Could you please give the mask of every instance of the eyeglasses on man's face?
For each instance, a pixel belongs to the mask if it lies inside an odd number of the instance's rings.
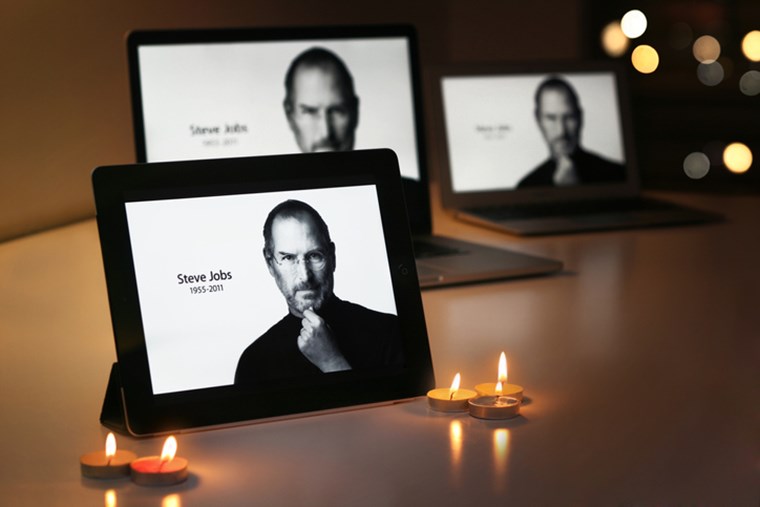
[[[319,251],[311,251],[303,255],[299,255],[284,253],[278,253],[271,256],[270,258],[274,260],[276,264],[285,270],[291,270],[295,269],[297,264],[302,264],[314,271],[321,271],[327,265],[327,256],[323,253]]]

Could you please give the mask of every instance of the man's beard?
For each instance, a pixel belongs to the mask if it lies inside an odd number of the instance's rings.
[[[332,293],[332,282],[326,280],[321,284],[315,284],[303,283],[293,288],[290,295],[286,298],[289,306],[302,314],[307,309],[319,310]],[[298,291],[311,291],[312,293],[307,296],[303,295],[299,298]]]
[[[577,142],[574,142],[572,138],[566,137],[562,137],[552,142],[552,153],[554,158],[558,158],[564,156],[570,157],[576,150],[577,148]]]

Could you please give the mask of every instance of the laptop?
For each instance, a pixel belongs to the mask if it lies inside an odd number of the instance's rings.
[[[421,287],[428,287],[551,273],[561,269],[561,262],[433,235],[432,229],[416,34],[412,26],[383,26],[142,31],[131,32],[127,42],[137,162],[152,162],[337,150],[391,148],[398,156]]]
[[[568,64],[456,66],[434,69],[432,83],[442,151],[441,178],[443,206],[454,210],[459,219],[519,235],[536,235],[620,228],[699,223],[721,219],[719,215],[643,196],[640,187],[640,174],[636,162],[624,70],[612,61]]]

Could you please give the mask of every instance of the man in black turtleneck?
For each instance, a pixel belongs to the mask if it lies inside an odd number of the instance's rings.
[[[623,182],[625,178],[625,169],[621,164],[605,159],[582,148],[580,142],[580,135],[583,123],[583,115],[577,94],[568,82],[559,77],[553,76],[543,81],[539,86],[535,95],[535,116],[540,130],[548,146],[550,154],[550,158],[520,180],[517,187],[524,188],[543,186],[566,186],[590,183]]]
[[[336,266],[335,245],[331,240],[327,226],[316,210],[302,201],[288,200],[275,207],[269,214],[264,226],[264,255],[269,271],[287,302],[289,313],[245,349],[239,361],[235,376],[235,384],[248,385],[280,379],[296,379],[320,374],[350,370],[378,369],[401,366],[403,362],[402,344],[397,316],[374,311],[340,299],[333,293],[334,273]]]

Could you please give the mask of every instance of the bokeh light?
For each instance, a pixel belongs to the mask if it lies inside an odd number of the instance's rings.
[[[647,17],[639,10],[630,10],[621,19],[621,28],[623,32],[628,38],[633,39],[640,37],[647,30]]]
[[[723,152],[723,161],[725,165],[730,171],[738,174],[746,172],[751,167],[753,158],[751,150],[744,144],[739,142],[735,142],[728,145]]]
[[[612,57],[620,57],[627,51],[629,44],[629,39],[625,36],[618,21],[612,21],[605,26],[602,32],[601,37],[602,47],[607,54]]]
[[[697,70],[697,75],[700,82],[707,86],[715,86],[719,84],[723,81],[725,74],[722,65],[716,61],[709,63],[699,63]]]
[[[715,61],[719,58],[721,50],[721,45],[713,36],[705,35],[700,37],[694,42],[692,50],[695,58],[702,63],[711,63]]]
[[[745,57],[754,62],[760,61],[760,30],[753,30],[745,35],[742,41],[742,52],[744,53]]]
[[[678,50],[682,50],[689,47],[693,39],[693,32],[691,26],[684,22],[677,22],[670,28],[669,39],[671,47]]]
[[[631,58],[632,63],[635,69],[641,73],[645,74],[649,74],[655,71],[659,64],[659,56],[656,50],[652,47],[648,45],[641,45],[636,47],[632,53]]]
[[[743,94],[748,96],[752,96],[760,94],[760,71],[752,70],[743,74],[741,78],[739,83],[740,89]]]
[[[708,174],[710,167],[710,160],[704,153],[698,152],[693,152],[686,156],[683,162],[683,168],[686,175],[692,179],[701,179]]]

